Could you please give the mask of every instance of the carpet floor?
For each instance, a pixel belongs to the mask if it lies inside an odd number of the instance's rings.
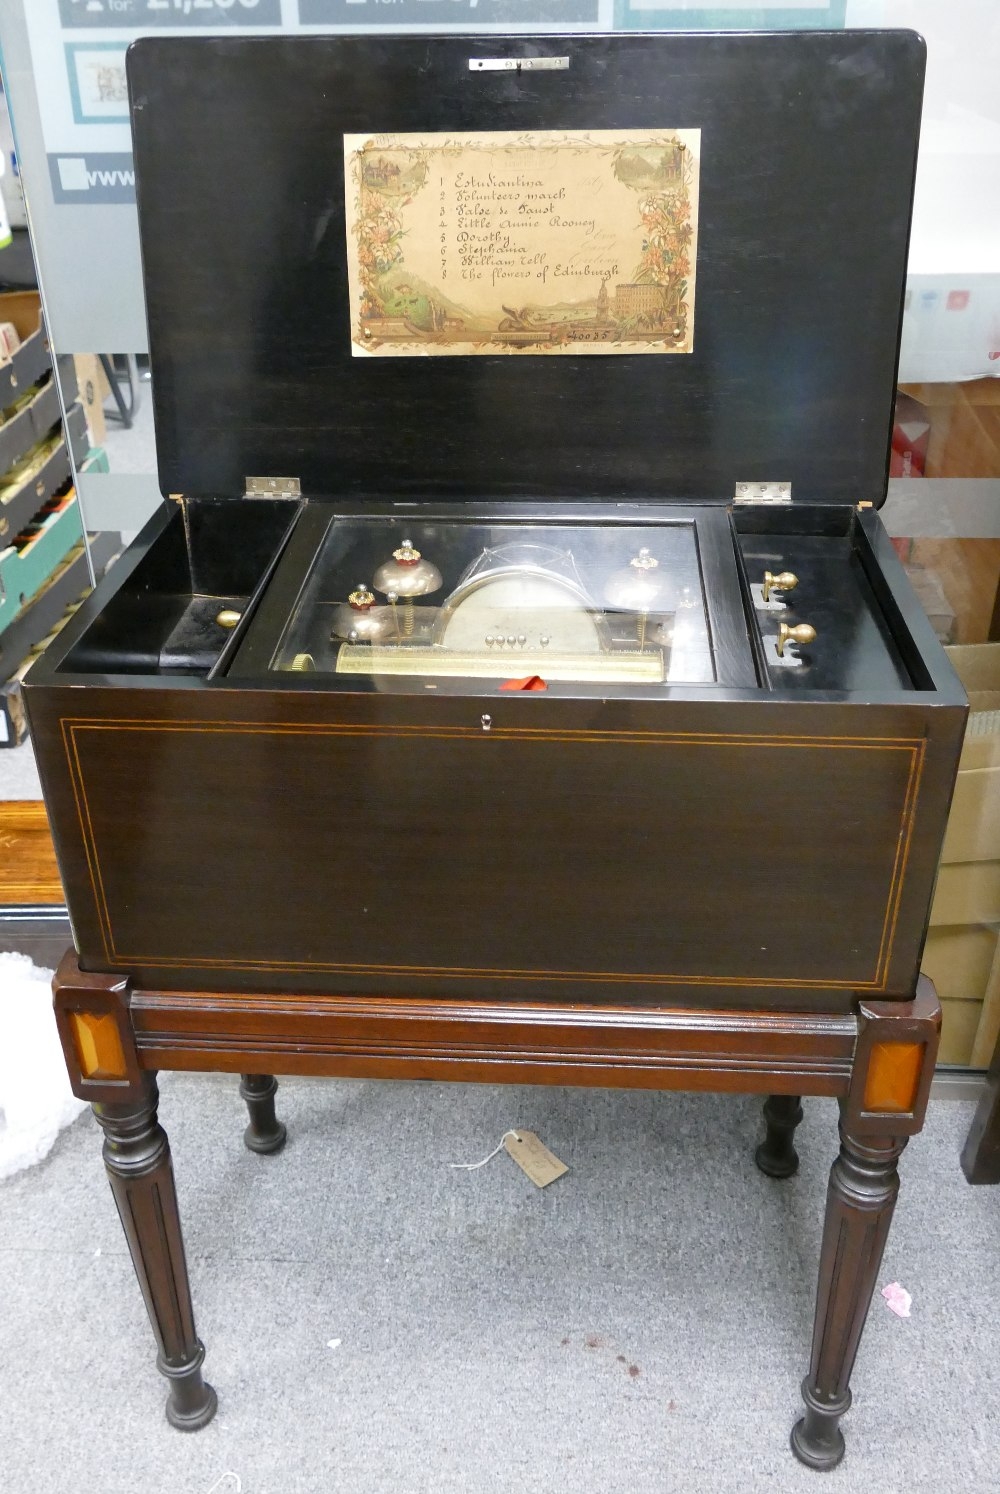
[[[207,1346],[206,1373],[219,1392],[219,1416],[195,1436],[168,1429],[148,1326],[100,1161],[99,1130],[88,1112],[63,1134],[45,1163],[0,1185],[0,1489],[15,1494],[394,1494],[591,1494],[724,1494],[762,1490],[882,1494],[992,1490],[1000,1486],[1000,1189],[967,1187],[957,1162],[971,1107],[939,1100],[902,1160],[903,1187],[879,1285],[898,1280],[913,1294],[912,1318],[899,1320],[877,1294],[854,1377],[855,1406],[844,1420],[848,1457],[833,1475],[813,1474],[793,1462],[787,1440],[808,1355],[826,1176],[836,1148],[834,1103],[810,1100],[799,1133],[800,1175],[784,1184],[762,1177],[752,1164],[761,1108],[754,1098],[553,1089],[287,1080],[277,1096],[290,1141],[279,1156],[255,1157],[240,1142],[245,1115],[234,1078],[163,1075],[160,1115],[172,1142],[199,1331]],[[535,1130],[571,1170],[540,1192],[504,1153],[476,1172],[450,1170],[448,1163],[477,1161],[514,1125]]]

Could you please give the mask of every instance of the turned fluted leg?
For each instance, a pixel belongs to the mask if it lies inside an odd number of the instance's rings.
[[[165,1414],[172,1425],[182,1430],[196,1430],[209,1423],[217,1408],[216,1391],[202,1379],[203,1346],[196,1335],[168,1139],[157,1120],[158,1091],[153,1075],[144,1075],[136,1098],[126,1104],[94,1103],[93,1110],[106,1135],[102,1154],[158,1347],[157,1366],[170,1384]]]
[[[804,1116],[799,1096],[776,1095],[768,1098],[763,1108],[763,1113],[766,1126],[766,1137],[755,1151],[755,1161],[759,1169],[770,1177],[781,1179],[792,1176],[798,1170],[799,1158],[793,1144],[794,1132]]]
[[[274,1098],[278,1087],[276,1079],[271,1075],[245,1074],[241,1076],[240,1093],[247,1105],[250,1119],[244,1134],[245,1145],[252,1151],[263,1154],[277,1152],[284,1146],[287,1134],[285,1125],[276,1119]]]
[[[833,1166],[829,1182],[810,1371],[801,1388],[807,1411],[792,1430],[791,1443],[796,1456],[811,1468],[830,1469],[840,1462],[846,1448],[838,1423],[851,1404],[849,1381],[877,1278],[898,1191],[897,1163],[908,1137],[851,1137],[841,1126],[841,1151]]]

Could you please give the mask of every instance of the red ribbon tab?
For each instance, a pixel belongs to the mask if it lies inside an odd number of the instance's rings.
[[[537,675],[533,675],[522,678],[507,680],[498,687],[503,691],[543,691],[547,689],[547,683]]]

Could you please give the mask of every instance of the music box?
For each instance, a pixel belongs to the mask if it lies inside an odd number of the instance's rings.
[[[153,1072],[170,1067],[243,1072],[254,1146],[278,1146],[274,1072],[756,1090],[771,1096],[760,1166],[787,1175],[801,1093],[842,1098],[842,1150],[832,1176],[813,1357],[793,1446],[804,1462],[830,1467],[844,1450],[838,1424],[896,1190],[896,1158],[923,1118],[940,1013],[918,967],[965,718],[965,700],[881,525],[924,61],[912,32],[822,34],[142,39],[128,60],[163,506],[56,640],[25,685],[32,730],[77,945],[57,977],[57,1011],[76,1092],[94,1101],[179,1426],[201,1426],[216,1404],[202,1376]]]

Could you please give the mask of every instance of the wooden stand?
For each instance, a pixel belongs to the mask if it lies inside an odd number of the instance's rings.
[[[105,1133],[104,1162],[158,1347],[157,1367],[171,1384],[165,1412],[170,1423],[181,1430],[198,1430],[212,1419],[218,1406],[215,1390],[203,1381],[201,1370],[205,1349],[196,1336],[168,1137],[157,1122],[158,1092],[153,1075],[146,1074],[124,1103],[94,1103],[93,1110]]]
[[[196,1338],[167,1139],[157,1122],[154,1071],[161,1068],[239,1072],[251,1117],[246,1143],[256,1151],[278,1151],[286,1136],[274,1113],[274,1073],[753,1092],[766,1094],[767,1137],[757,1153],[758,1165],[772,1176],[789,1177],[798,1163],[791,1138],[801,1115],[800,1094],[836,1096],[841,1102],[841,1150],[831,1172],[810,1369],[802,1389],[807,1410],[792,1432],[792,1447],[799,1460],[814,1468],[833,1468],[845,1451],[838,1421],[850,1405],[849,1380],[878,1273],[898,1186],[897,1159],[923,1121],[940,1032],[940,1008],[931,983],[921,976],[912,1001],[862,1002],[849,1014],[486,1003],[400,998],[197,993],[132,989],[120,978],[81,972],[73,954],[63,960],[54,982],[56,1016],[75,1094],[91,1101],[106,1134],[105,1159],[158,1345],[158,1367],[172,1380],[167,1419],[188,1430],[203,1426],[215,1412],[215,1392],[201,1380],[202,1347]]]
[[[757,1149],[755,1156],[756,1164],[765,1174],[778,1179],[790,1177],[797,1171],[799,1160],[793,1144],[794,1131],[804,1117],[799,1096],[776,1095],[770,1098],[765,1104],[763,1112],[766,1126],[765,1140]]]
[[[898,1188],[897,1160],[907,1139],[872,1137],[865,1142],[847,1134],[841,1125],[841,1151],[831,1170],[821,1257],[811,1365],[801,1388],[807,1412],[791,1431],[792,1449],[803,1464],[827,1470],[840,1462],[846,1448],[838,1422],[851,1403],[849,1379],[879,1271]]]
[[[270,1154],[282,1149],[286,1140],[286,1127],[275,1118],[275,1096],[278,1086],[272,1075],[243,1074],[241,1079],[240,1094],[247,1104],[250,1120],[244,1134],[244,1142],[248,1149],[259,1154]]]

